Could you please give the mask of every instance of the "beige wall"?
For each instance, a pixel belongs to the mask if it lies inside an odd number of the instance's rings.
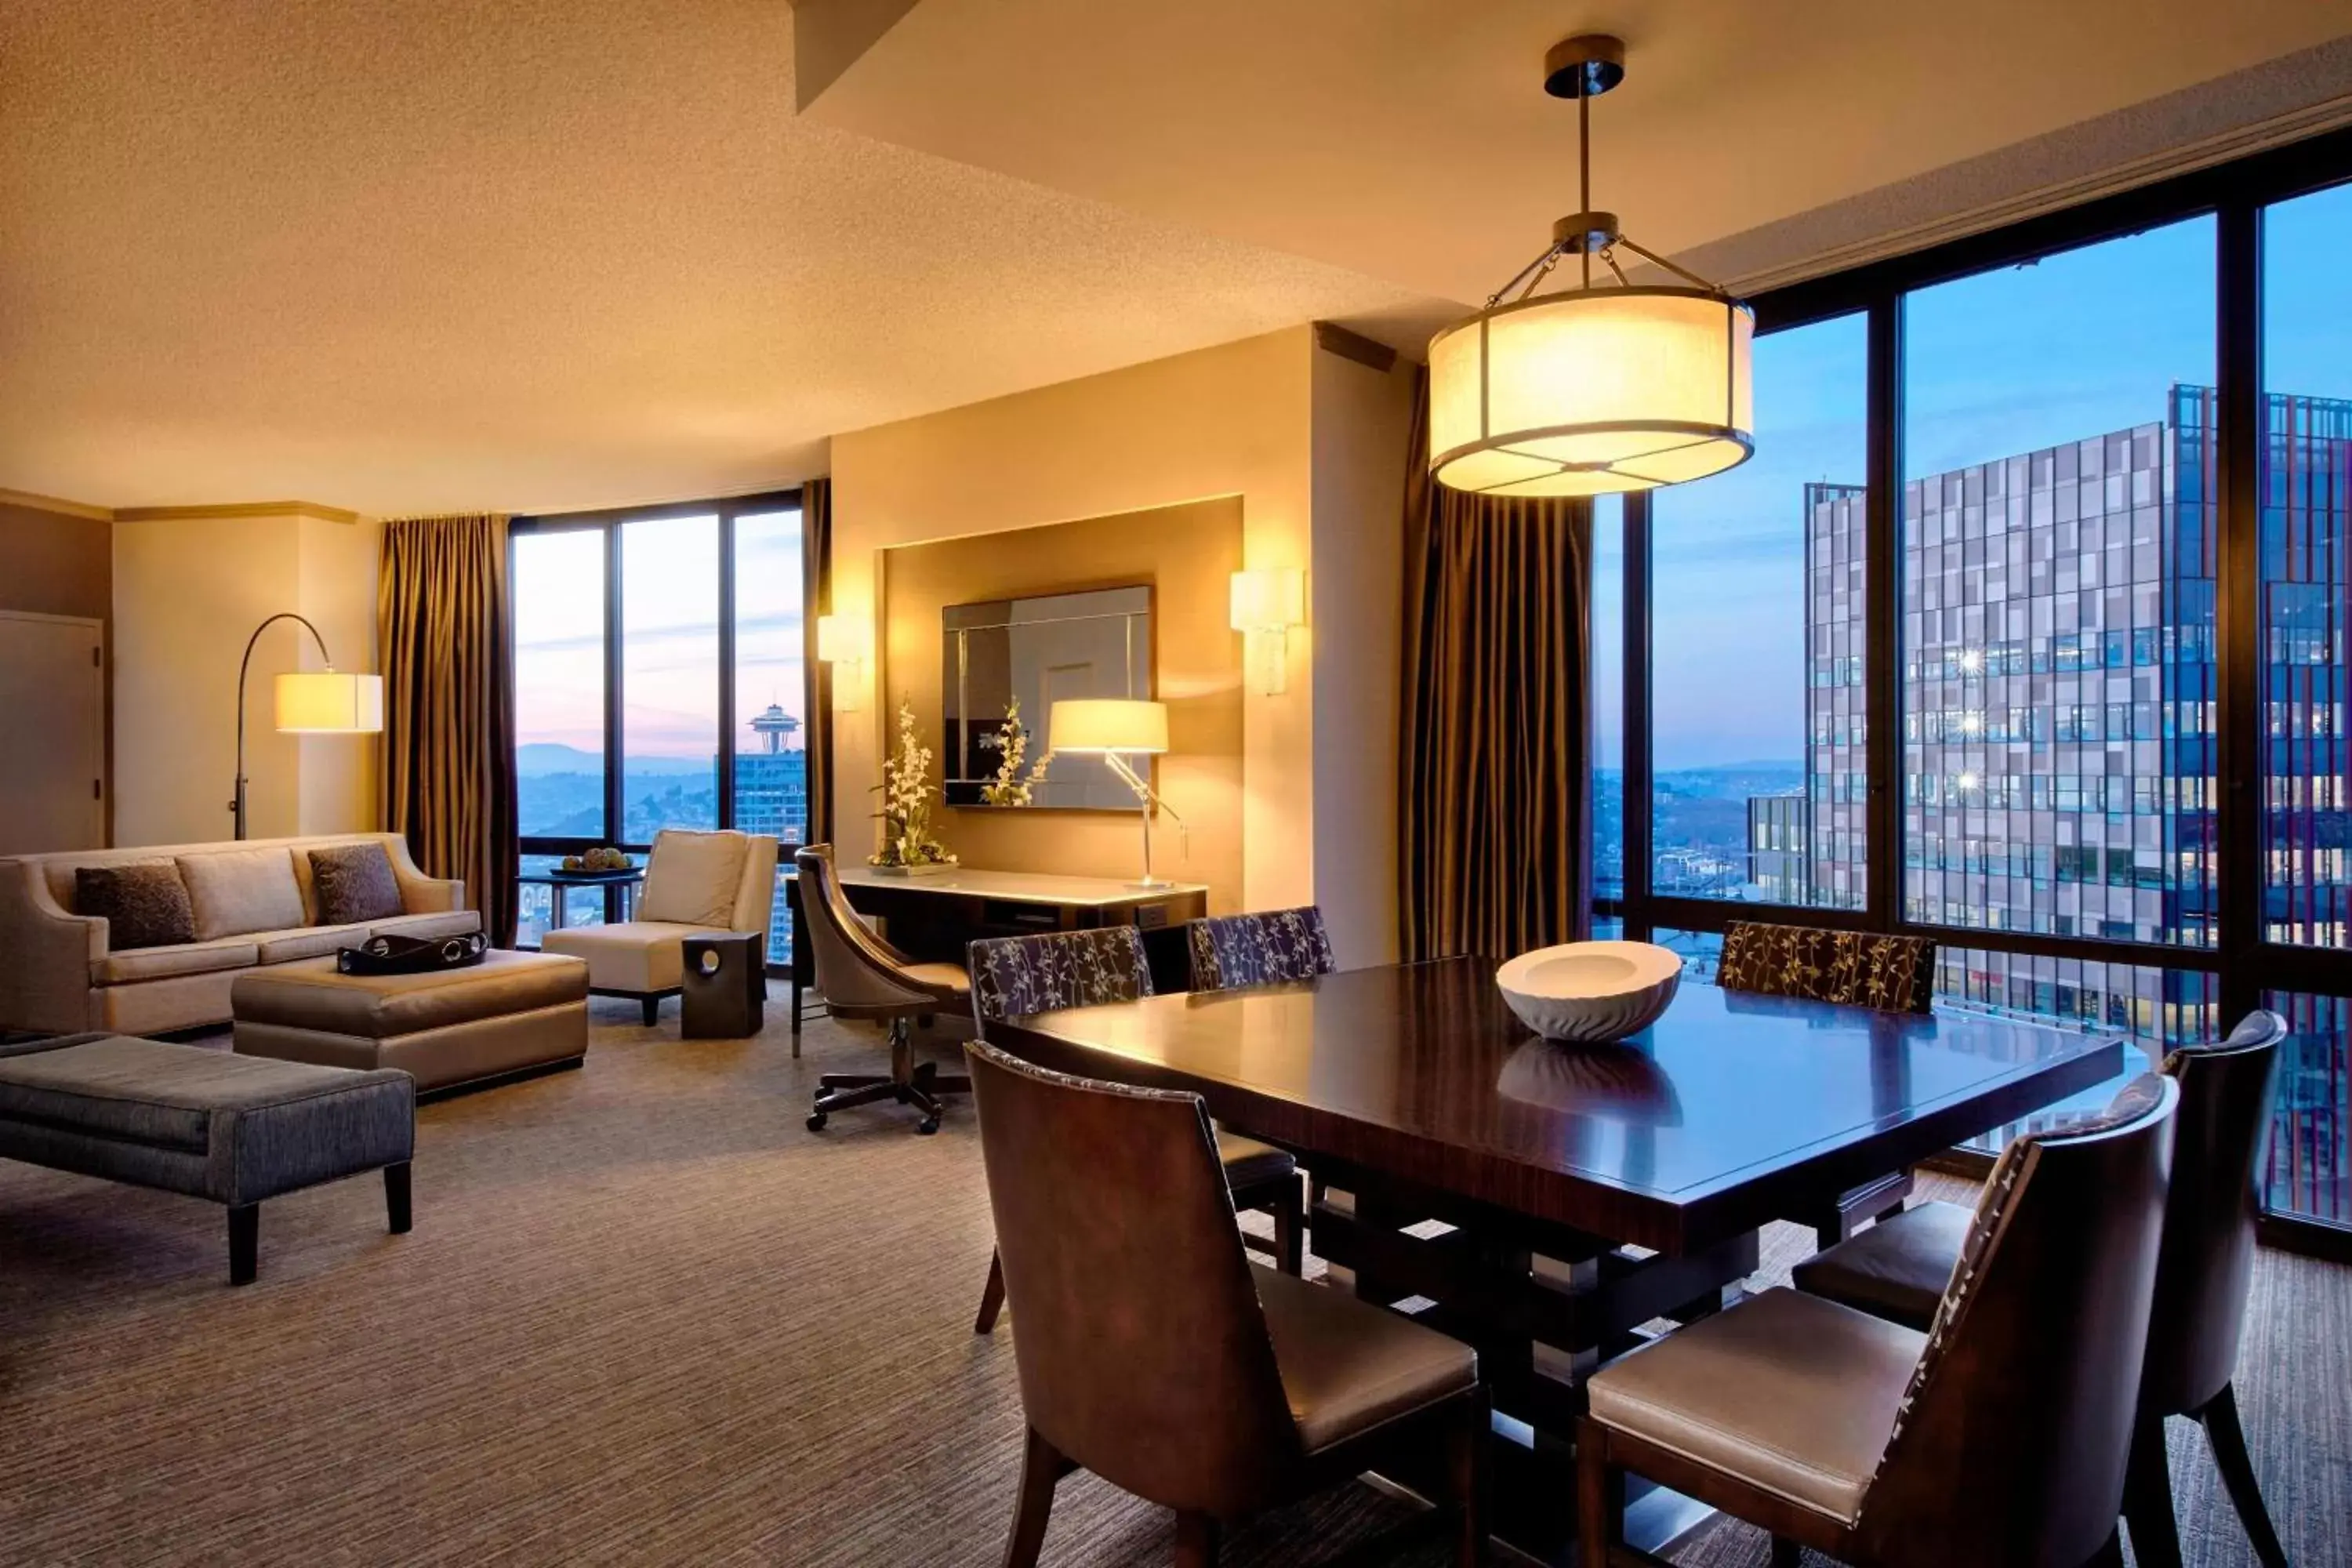
[[[1377,451],[1392,435],[1401,465],[1406,371],[1384,378],[1353,364],[1335,374],[1305,326],[835,438],[834,606],[885,621],[878,595],[880,552],[900,545],[1134,512],[1218,497],[1238,498],[1244,563],[1307,571],[1311,626],[1291,636],[1289,690],[1271,697],[1245,685],[1243,700],[1241,909],[1264,909],[1324,900],[1342,963],[1371,963],[1393,952],[1393,700],[1396,658],[1395,521],[1398,489],[1382,504]],[[872,829],[862,815],[876,772],[886,704],[877,700],[844,721],[836,742],[837,829],[845,853],[870,851]],[[1318,725],[1337,725],[1325,778],[1318,780]],[[1335,465],[1318,488],[1318,462]]]
[[[887,552],[885,576],[886,719],[902,698],[911,701],[924,740],[937,750],[944,675],[941,611],[949,605],[999,598],[1141,584],[1152,587],[1154,692],[1170,706],[1171,752],[1158,763],[1155,786],[1186,825],[1183,833],[1163,814],[1155,824],[1154,870],[1164,879],[1207,883],[1213,913],[1242,909],[1244,708],[1240,637],[1228,627],[1227,584],[1242,560],[1242,504],[1228,498],[1159,510],[898,548]],[[940,816],[940,837],[966,865],[1127,879],[1140,871],[1140,830],[1136,812],[947,808]],[[1104,766],[1097,757],[1057,758],[1053,772]],[[1045,714],[1024,714],[1024,721],[1042,727]]]
[[[260,621],[279,611],[299,612],[317,624],[341,668],[373,669],[377,525],[365,520],[331,521],[292,510],[240,516],[152,516],[114,523],[116,842],[124,846],[228,838],[236,757],[236,677],[245,642]],[[272,626],[254,651],[247,719],[249,835],[257,837],[373,829],[377,821],[374,738],[279,736],[272,726],[272,676],[282,671],[321,667],[316,649],[296,624]]]
[[[1392,962],[1399,953],[1397,814],[1402,582],[1402,505],[1415,366],[1406,363],[1384,373],[1329,353],[1317,353],[1313,363],[1313,539],[1309,617],[1321,647],[1345,649],[1346,655],[1312,660],[1315,887],[1336,946],[1367,962]]]

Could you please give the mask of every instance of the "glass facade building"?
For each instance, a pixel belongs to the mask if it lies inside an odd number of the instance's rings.
[[[2211,948],[2218,935],[2218,419],[2211,388],[2173,385],[2158,420],[1906,481],[1900,501],[1903,915],[1934,926]],[[2265,398],[2260,583],[2265,939],[2342,948],[2352,927],[2352,880],[2347,880],[2347,709],[2352,709],[2346,545],[2352,524],[2352,402],[2273,393]],[[1750,801],[1750,877],[1774,901],[1859,909],[1866,847],[1863,576],[1867,536],[1861,488],[1813,482],[1802,490],[1807,584],[1807,785],[1802,801]],[[2220,1025],[2215,979],[2206,973],[1947,948],[1937,990],[1945,1000],[2114,1027],[2157,1047],[2210,1037]],[[2294,1030],[2282,1079],[2270,1197],[2275,1207],[2336,1219],[2352,1217],[2344,1002],[2301,995],[2273,997]]]

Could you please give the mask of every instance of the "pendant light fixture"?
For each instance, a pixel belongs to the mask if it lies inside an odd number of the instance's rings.
[[[1689,481],[1729,468],[1752,455],[1751,309],[1725,291],[1625,237],[1614,214],[1591,209],[1590,128],[1591,102],[1624,79],[1624,45],[1612,36],[1580,35],[1556,45],[1546,57],[1546,91],[1579,104],[1580,211],[1555,224],[1552,245],[1489,298],[1481,312],[1440,332],[1430,343],[1429,464],[1436,482],[1454,489],[1507,496],[1590,496]],[[1687,286],[1630,286],[1615,257],[1619,247],[1659,266]],[[1580,287],[1543,295],[1534,292],[1570,255],[1580,259]],[[1593,283],[1596,255],[1614,279]]]

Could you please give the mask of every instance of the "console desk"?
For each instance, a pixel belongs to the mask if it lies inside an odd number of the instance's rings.
[[[1118,879],[963,868],[917,876],[888,875],[864,865],[842,865],[837,869],[845,894],[856,911],[881,920],[890,943],[918,961],[964,963],[966,945],[974,939],[1125,925],[1141,929],[1156,991],[1165,993],[1189,989],[1189,963],[1182,926],[1206,914],[1206,885],[1186,882],[1146,889]],[[803,990],[814,983],[813,963],[804,937],[796,872],[786,870],[787,892],[793,924],[791,974],[793,1033],[797,1037],[803,1021]]]

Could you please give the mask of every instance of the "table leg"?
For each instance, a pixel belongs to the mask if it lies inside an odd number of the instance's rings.
[[[567,922],[567,888],[562,881],[553,881],[549,884],[551,896],[550,929],[559,931],[566,928]]]

